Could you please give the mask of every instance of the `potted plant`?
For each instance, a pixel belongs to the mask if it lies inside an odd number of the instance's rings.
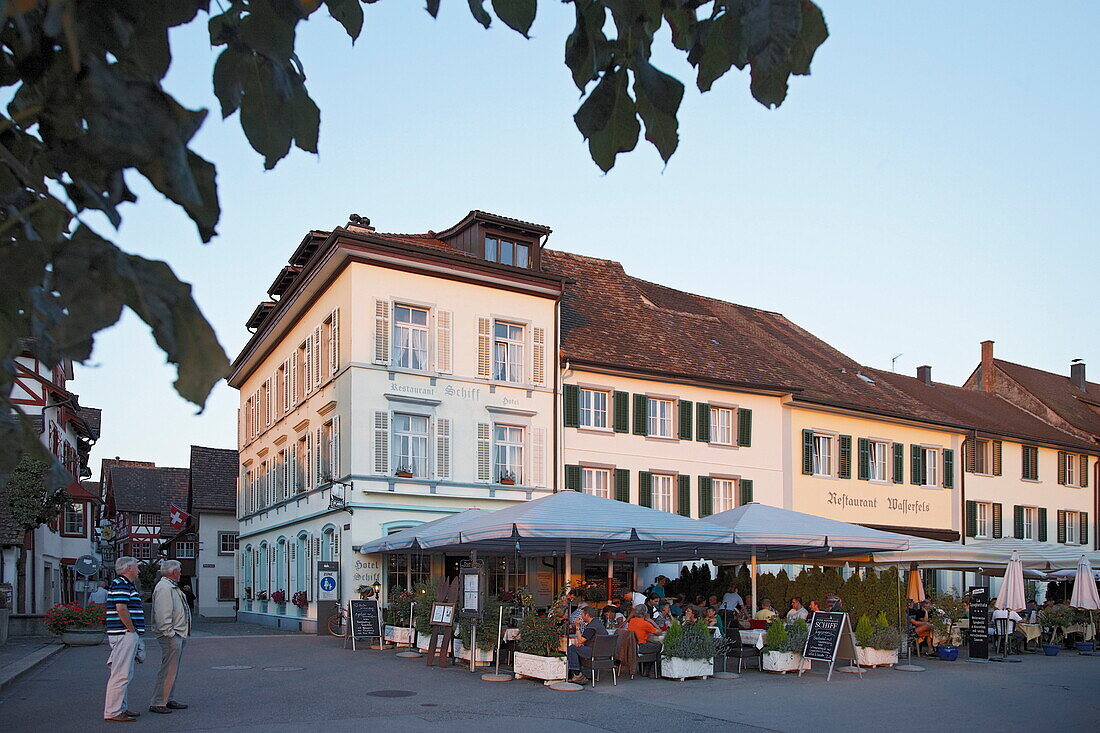
[[[661,653],[661,677],[683,680],[688,677],[699,677],[706,678],[713,674],[713,661],[715,651],[713,633],[702,620],[683,625],[674,620],[665,635]]]
[[[933,599],[933,607],[929,616],[929,620],[933,627],[933,638],[941,639],[941,643],[936,646],[936,653],[939,658],[945,661],[955,661],[958,657],[961,635],[957,622],[966,616],[966,610],[963,599],[951,592],[937,594]]]
[[[256,593],[256,599],[259,604],[259,608],[260,612],[267,613],[268,598],[268,594],[266,590],[261,590]]]
[[[43,621],[49,631],[60,636],[62,643],[71,646],[97,645],[102,643],[105,633],[105,607],[99,604],[90,604],[86,606],[74,602],[66,604],[58,604],[50,608],[44,615]]]
[[[300,615],[304,615],[309,604],[307,593],[303,590],[298,590],[291,597],[291,603],[298,608]]]
[[[411,646],[415,643],[416,629],[410,627],[410,608],[414,597],[413,593],[402,588],[395,588],[390,592],[387,611],[390,623],[385,628],[385,640],[398,644]]]
[[[1055,607],[1042,610],[1039,614],[1038,620],[1043,629],[1050,629],[1050,642],[1042,644],[1046,656],[1055,656],[1059,653],[1063,639],[1064,628],[1073,625],[1075,618],[1075,612],[1070,607]]]
[[[808,633],[808,626],[804,620],[797,619],[789,623],[777,618],[768,625],[765,636],[765,645],[762,660],[762,670],[783,673],[790,671],[798,671],[802,665],[802,654]]]
[[[497,646],[499,614],[502,604],[494,599],[487,599],[481,615],[478,619],[459,619],[458,624],[454,653],[457,658],[469,661],[471,657],[472,635],[475,624],[477,629],[476,644],[475,665],[488,664],[494,660],[494,651]]]
[[[250,587],[244,587],[243,592],[243,596],[244,606],[245,610],[250,611],[252,610],[253,597],[252,588]]]
[[[407,464],[401,464],[395,470],[395,474],[397,477],[408,478],[412,478],[414,475],[414,471],[412,466]]]
[[[505,485],[514,485],[516,482],[516,475],[509,471],[502,471],[498,479],[498,483]]]
[[[287,599],[285,590],[279,589],[271,593],[271,600],[279,607],[278,610],[281,614],[284,610]]]
[[[413,622],[416,629],[417,645],[420,651],[427,653],[432,633],[432,628],[430,621],[432,606],[436,598],[436,586],[429,581],[421,581],[413,585],[413,593],[415,604],[412,610]]]
[[[884,612],[880,612],[874,623],[865,615],[860,618],[855,629],[857,658],[858,665],[867,667],[890,666],[897,664],[900,640],[900,635],[897,629],[890,624]]]

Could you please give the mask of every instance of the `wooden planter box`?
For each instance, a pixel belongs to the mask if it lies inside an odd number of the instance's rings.
[[[538,679],[548,681],[563,680],[567,678],[567,657],[548,657],[516,652],[513,659],[513,666],[516,676]]]
[[[662,658],[660,664],[661,676],[666,678],[683,680],[689,677],[701,677],[705,679],[713,674],[713,659],[702,660],[677,658]]]
[[[403,626],[395,626],[387,625],[385,628],[385,640],[400,645],[411,646],[415,643],[417,635],[415,629]]]
[[[856,646],[857,661],[860,666],[865,667],[892,666],[898,663],[898,650],[880,650],[867,647]]]
[[[803,666],[803,659],[801,654],[794,652],[785,652],[765,651],[762,656],[761,666],[762,670],[779,673],[796,672]]]
[[[484,651],[477,648],[476,653],[475,666],[479,666],[491,664],[494,658],[494,650]],[[465,649],[461,641],[456,638],[453,643],[455,657],[461,660],[470,661],[470,651]]]

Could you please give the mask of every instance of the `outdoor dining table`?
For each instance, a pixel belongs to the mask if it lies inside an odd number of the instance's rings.
[[[750,630],[741,629],[739,632],[742,644],[756,647],[758,649],[763,649],[765,645],[765,641],[766,629],[748,629]]]

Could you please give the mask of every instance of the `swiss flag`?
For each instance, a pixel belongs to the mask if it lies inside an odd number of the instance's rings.
[[[178,530],[184,528],[192,516],[173,504],[170,507],[170,513],[169,518],[171,528]]]

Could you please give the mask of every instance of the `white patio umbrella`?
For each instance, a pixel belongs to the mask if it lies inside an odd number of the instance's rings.
[[[1026,605],[1024,594],[1023,568],[1018,551],[1013,551],[1004,576],[1004,580],[997,598],[996,608],[1020,611],[1024,609]]]
[[[1097,583],[1088,559],[1082,554],[1077,567],[1070,602],[1071,606],[1091,611],[1100,610],[1100,596],[1097,589]]]
[[[470,522],[488,512],[475,508],[445,516],[378,538],[359,547],[358,551],[363,554],[374,554],[384,552],[414,551],[423,549],[419,543],[419,539],[422,534],[440,530],[446,527],[458,527]]]

